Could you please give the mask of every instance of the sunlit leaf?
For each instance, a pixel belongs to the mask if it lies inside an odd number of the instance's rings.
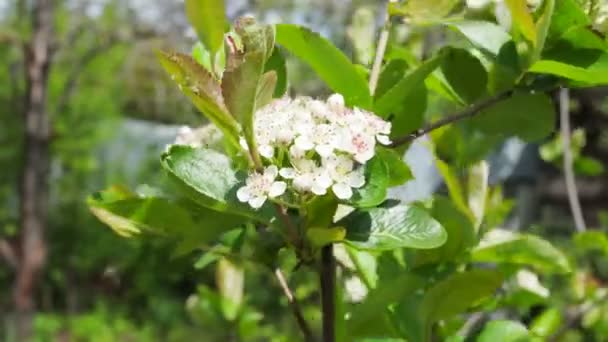
[[[506,3],[510,11],[513,25],[532,45],[536,45],[537,41],[536,27],[535,26],[534,21],[530,12],[528,9],[526,0],[505,0]]]
[[[514,233],[506,230],[498,229],[494,229],[485,235],[480,243],[472,252],[472,260],[479,262],[491,262],[529,266],[541,271],[557,273],[566,273],[570,271],[570,265],[566,256],[549,242],[539,237],[531,235]]]
[[[436,284],[426,292],[421,308],[422,312],[428,323],[432,323],[466,311],[467,309],[483,299],[492,296],[502,283],[503,279],[502,275],[498,271],[492,270],[473,270],[460,273],[456,273],[441,281]]]
[[[225,25],[226,27],[225,14],[225,9],[224,0],[186,0],[185,3],[186,12],[188,19],[194,28],[199,38],[211,51],[213,56],[219,50],[222,45]]]
[[[391,203],[381,207],[374,208],[364,211],[356,211],[339,221],[336,225],[346,227],[347,231],[347,242],[357,248],[375,250],[386,250],[404,247],[417,248],[434,248],[443,244],[446,240],[447,236],[445,231],[437,221],[433,219],[427,211],[421,208],[403,204]]]
[[[225,104],[220,83],[206,70],[197,62],[192,57],[178,53],[165,53],[161,52],[158,55],[162,65],[171,77],[177,84],[180,90],[192,101],[194,105],[214,123],[230,140],[236,146],[238,146],[238,138],[240,130],[239,124],[230,114]]]
[[[290,52],[312,67],[321,79],[335,92],[343,95],[347,104],[367,108],[371,107],[371,98],[366,80],[360,76],[356,69],[349,59],[329,41],[306,28],[295,25],[287,24],[276,25],[276,38],[277,42]]]
[[[473,45],[481,49],[494,55],[498,54],[502,46],[511,41],[511,37],[500,25],[485,21],[460,21],[462,22],[450,23],[449,26],[455,29],[465,36]]]
[[[236,192],[243,183],[245,175],[240,173],[232,167],[232,162],[227,156],[216,151],[202,148],[194,148],[187,146],[173,145],[161,158],[161,164],[184,193],[196,203],[214,210],[230,212],[264,221],[268,219],[268,213],[262,208],[258,211],[254,211],[236,198]]]
[[[531,340],[527,329],[522,323],[514,321],[500,320],[495,320],[487,323],[481,333],[476,340],[478,342],[493,342],[497,341],[512,342],[525,342]]]

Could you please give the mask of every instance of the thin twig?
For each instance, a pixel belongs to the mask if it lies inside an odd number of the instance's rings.
[[[335,342],[336,334],[335,327],[336,305],[335,298],[336,292],[336,264],[333,252],[333,244],[328,245],[323,247],[321,253],[320,280],[321,291],[322,311],[323,342]]]
[[[568,88],[561,88],[559,92],[559,102],[562,140],[563,144],[563,165],[565,181],[571,212],[575,223],[575,227],[578,232],[586,231],[585,230],[586,225],[583,216],[578,194],[573,168],[573,158],[571,148],[571,136],[569,104],[570,100],[569,92]]]
[[[374,62],[371,71],[369,81],[369,86],[370,94],[373,95],[377,86],[378,80],[388,41],[390,29],[390,15],[387,7],[385,17],[382,30],[380,34],[376,50]]]
[[[293,293],[289,287],[282,271],[279,268],[275,269],[275,274],[284,293],[288,300],[288,302],[296,319],[298,325],[304,336],[305,342],[311,342],[315,340],[313,334],[304,317],[300,308],[297,300]]]
[[[512,96],[514,91],[509,91],[503,92],[475,104],[459,112],[436,121],[422,128],[401,137],[395,138],[390,146],[394,148],[409,143],[418,138],[444,126],[476,115],[485,109],[492,106],[497,103]]]

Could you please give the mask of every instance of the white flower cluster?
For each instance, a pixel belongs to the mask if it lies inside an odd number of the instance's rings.
[[[342,95],[334,94],[325,102],[306,97],[301,97],[294,99],[284,98],[276,100],[256,112],[254,125],[255,137],[260,155],[271,164],[262,173],[251,173],[245,185],[237,193],[239,200],[248,203],[254,208],[260,208],[267,198],[281,196],[286,190],[288,181],[297,194],[310,193],[317,195],[325,195],[330,188],[338,199],[349,199],[353,194],[353,188],[361,188],[365,183],[362,166],[374,156],[376,141],[385,145],[390,144],[389,136],[392,124],[363,109],[346,107]],[[242,140],[243,147],[247,148],[246,143]],[[280,176],[283,181],[275,181]]]

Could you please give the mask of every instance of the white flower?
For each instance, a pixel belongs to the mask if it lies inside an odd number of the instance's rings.
[[[300,159],[292,160],[293,168],[283,168],[279,171],[281,176],[286,179],[292,179],[294,188],[298,191],[303,192],[311,192],[317,195],[323,195],[327,193],[327,189],[332,185],[332,181],[327,169],[323,167],[318,167],[313,160],[305,159]]]
[[[361,169],[353,170],[354,164],[352,160],[343,155],[333,156],[324,160],[323,162],[325,166],[329,171],[331,177],[334,183],[332,186],[332,192],[340,199],[350,199],[353,194],[352,188],[361,188],[365,183],[365,179]]]
[[[286,189],[286,183],[282,181],[275,181],[278,174],[278,168],[274,165],[267,167],[262,174],[255,172],[249,175],[246,181],[246,185],[238,189],[237,194],[239,201],[248,203],[252,208],[257,209],[263,205],[268,197],[274,198],[283,194]]]

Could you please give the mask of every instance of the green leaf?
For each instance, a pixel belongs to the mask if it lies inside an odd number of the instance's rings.
[[[463,213],[467,215],[473,223],[473,218],[472,214],[469,209],[465,197],[465,193],[458,175],[454,172],[454,168],[450,167],[450,165],[439,159],[436,159],[435,163],[437,167],[439,172],[442,176],[447,187],[449,195],[452,200],[457,208]]]
[[[415,23],[431,23],[439,21],[450,13],[459,2],[456,0],[410,0],[402,4],[393,1],[389,2],[389,13],[392,15],[397,15],[406,16]]]
[[[533,320],[533,321],[530,325],[530,331],[536,336],[548,338],[555,334],[562,324],[562,316],[560,311],[556,307],[547,309]]]
[[[179,88],[207,118],[214,123],[235,146],[239,146],[238,140],[239,140],[240,127],[238,123],[230,114],[225,104],[220,83],[206,70],[197,62],[189,56],[178,53],[168,53],[160,52],[158,56],[162,65],[173,80],[177,83]]]
[[[355,190],[352,197],[348,202],[348,204],[357,208],[364,208],[373,207],[378,205],[385,201],[389,184],[389,171],[383,159],[378,156],[374,156],[365,166],[365,186]]]
[[[211,55],[202,43],[198,42],[193,46],[192,52],[192,56],[194,60],[195,60],[209,72],[213,74],[213,65]]]
[[[473,270],[454,274],[436,284],[428,290],[424,297],[421,308],[423,316],[426,318],[428,324],[444,319],[450,318],[452,316],[464,312],[469,308],[480,301],[493,295],[502,283],[503,279],[502,275],[498,272],[493,270]]]
[[[455,29],[465,36],[473,45],[493,55],[498,55],[501,47],[511,40],[511,36],[500,26],[486,21],[460,21],[462,22],[451,23],[449,26]]]
[[[443,53],[439,53],[439,54],[426,61],[416,69],[409,72],[381,96],[374,101],[374,112],[379,115],[386,118],[391,114],[398,114],[405,99],[411,94],[420,89],[420,85],[424,83],[424,81],[439,65],[443,57]]]
[[[528,9],[526,0],[505,0],[506,3],[510,11],[513,25],[533,46],[537,44],[537,39],[536,28],[531,14]]]
[[[211,51],[213,56],[219,50],[223,43],[224,29],[226,25],[225,16],[225,9],[224,0],[185,0],[185,7],[188,19],[195,30],[199,38]]]
[[[431,217],[427,211],[418,207],[395,203],[391,203],[385,206],[374,208],[364,211],[357,210],[338,222],[336,225],[346,227],[347,231],[347,242],[351,245],[360,249],[381,250],[387,250],[404,247],[425,249],[438,247],[446,241],[447,236],[445,231],[441,225]]]
[[[265,73],[261,76],[259,84],[257,91],[255,105],[256,103],[256,110],[264,106],[272,101],[274,92],[276,87],[277,80],[277,76],[276,72],[271,70],[271,71]]]
[[[345,55],[330,42],[318,34],[313,32],[306,28],[295,25],[287,24],[278,24],[276,27],[276,39],[279,44],[312,67],[312,68],[325,83],[335,92],[343,95],[347,104],[351,106],[356,106],[364,108],[370,108],[372,101],[366,80],[360,76],[355,67]]]
[[[326,245],[330,243],[334,243],[343,241],[346,235],[346,230],[342,227],[321,228],[315,227],[306,229],[306,235],[308,239],[314,247],[321,247]]]
[[[604,173],[605,169],[603,163],[596,159],[589,157],[584,156],[580,156],[575,159],[574,164],[574,169],[576,173],[581,175],[588,176],[598,176]]]
[[[332,226],[333,218],[336,212],[338,202],[334,196],[328,194],[323,196],[315,196],[306,206],[306,227],[319,227],[323,228]]]
[[[450,262],[455,262],[459,256],[466,252],[468,248],[476,242],[475,238],[476,234],[475,228],[470,219],[455,206],[453,201],[445,197],[438,196],[433,199],[433,204],[431,210],[431,216],[440,223],[447,233],[447,239],[446,243],[437,248],[429,250],[421,250],[416,253],[415,264],[417,266],[433,263]]]
[[[485,161],[480,161],[469,168],[467,187],[467,195],[468,207],[474,219],[475,232],[477,232],[483,220],[485,212],[485,206],[487,201],[488,193],[489,164]]]
[[[376,113],[379,115],[390,119],[392,126],[391,136],[401,136],[411,132],[421,127],[424,122],[424,116],[427,106],[427,90],[423,82],[421,82],[408,91],[406,95],[400,99],[400,103],[397,103],[389,114]],[[380,74],[377,87],[374,95],[377,100],[402,80],[408,69],[408,64],[405,60],[399,59],[391,59],[383,68]]]
[[[268,86],[262,78],[264,66],[274,47],[274,27],[269,25],[258,25],[244,17],[237,24],[235,29],[242,41],[244,52],[237,49],[231,49],[228,57],[228,61],[222,79],[222,93],[227,107],[230,112],[242,125],[246,141],[251,151],[257,151],[253,130],[254,122],[254,115],[256,108],[260,107],[257,102],[261,87]],[[266,95],[270,95],[274,93],[274,88]],[[267,101],[262,96],[261,101]],[[260,158],[256,154],[253,158]]]
[[[277,79],[276,86],[274,91],[273,98],[278,98],[282,97],[285,93],[287,89],[287,72],[286,67],[285,60],[279,48],[275,46],[273,50],[271,55],[267,61],[264,67],[264,72],[274,71],[277,75]]]
[[[495,60],[491,67],[488,77],[488,87],[491,94],[496,94],[500,92],[512,89],[523,72],[522,68],[520,64],[519,58],[515,43],[513,41],[509,41],[501,47]]]
[[[577,233],[574,237],[574,241],[577,248],[582,251],[587,252],[598,251],[608,256],[608,238],[605,232],[599,231],[593,231],[589,230],[584,232]]]
[[[465,103],[472,103],[484,94],[486,87],[488,77],[485,69],[479,60],[466,50],[462,49],[452,48],[447,50],[441,63],[441,69],[446,79],[452,88]]]
[[[494,229],[485,235],[481,242],[472,252],[471,256],[473,261],[480,262],[490,262],[512,264],[532,267],[540,271],[552,273],[566,273],[570,271],[570,266],[567,257],[559,250],[545,240],[535,236],[526,234],[519,234],[500,229]]]
[[[352,337],[386,337],[391,336],[390,327],[391,325],[387,316],[389,306],[400,301],[422,287],[424,284],[424,278],[408,273],[397,275],[392,279],[385,281],[379,282],[378,287],[370,292],[362,303],[357,305],[352,309],[348,323],[349,331]]]
[[[589,68],[585,68],[562,62],[550,60],[542,60],[538,61],[530,67],[529,71],[536,73],[549,74],[561,77],[582,83],[588,86],[595,85],[608,84],[608,55],[603,55],[601,59],[596,63],[595,67]]]
[[[506,342],[525,342],[531,340],[528,331],[524,325],[519,322],[504,320],[494,320],[487,323],[481,333],[476,340],[478,342],[493,342],[497,341]]]
[[[527,141],[537,141],[542,139],[549,135],[554,129],[555,125],[555,118],[554,107],[550,98],[544,94],[529,94],[517,93],[511,97],[498,103],[491,107],[483,111],[471,119],[471,124],[486,133],[504,136],[515,135]]]
[[[240,310],[244,291],[244,272],[243,268],[224,257],[219,260],[216,270],[216,284],[219,292],[222,298],[221,303],[221,309],[226,319],[233,322],[237,317]]]
[[[199,207],[194,210],[185,203],[180,203],[157,197],[138,197],[133,194],[122,193],[118,198],[115,187],[105,191],[94,194],[88,198],[87,202],[91,211],[97,218],[123,237],[130,237],[145,233],[171,237],[190,242],[192,249],[201,244],[212,242],[227,230],[244,223],[244,219],[238,216],[222,213]]]
[[[554,12],[550,23],[549,34],[550,37],[559,37],[569,30],[581,27],[585,27],[591,24],[591,22],[585,12],[579,4],[577,0],[558,0],[555,4]]]
[[[201,148],[194,148],[187,146],[174,145],[161,156],[161,163],[164,169],[168,172],[172,179],[178,183],[185,192],[188,197],[200,205],[214,210],[230,212],[259,220],[267,223],[271,215],[263,208],[259,211],[252,210],[236,198],[236,191],[244,181],[245,175],[240,173],[233,169],[231,160],[225,155],[213,150]]]
[[[389,187],[392,187],[404,184],[406,182],[413,179],[413,175],[409,167],[405,162],[401,156],[401,154],[397,152],[393,149],[378,147],[376,151],[376,156],[384,162],[388,170],[389,183]]]
[[[533,56],[532,62],[537,61],[540,57],[550,30],[550,26],[555,7],[555,0],[544,0],[540,9],[539,8],[540,16],[536,24],[536,45]]]

